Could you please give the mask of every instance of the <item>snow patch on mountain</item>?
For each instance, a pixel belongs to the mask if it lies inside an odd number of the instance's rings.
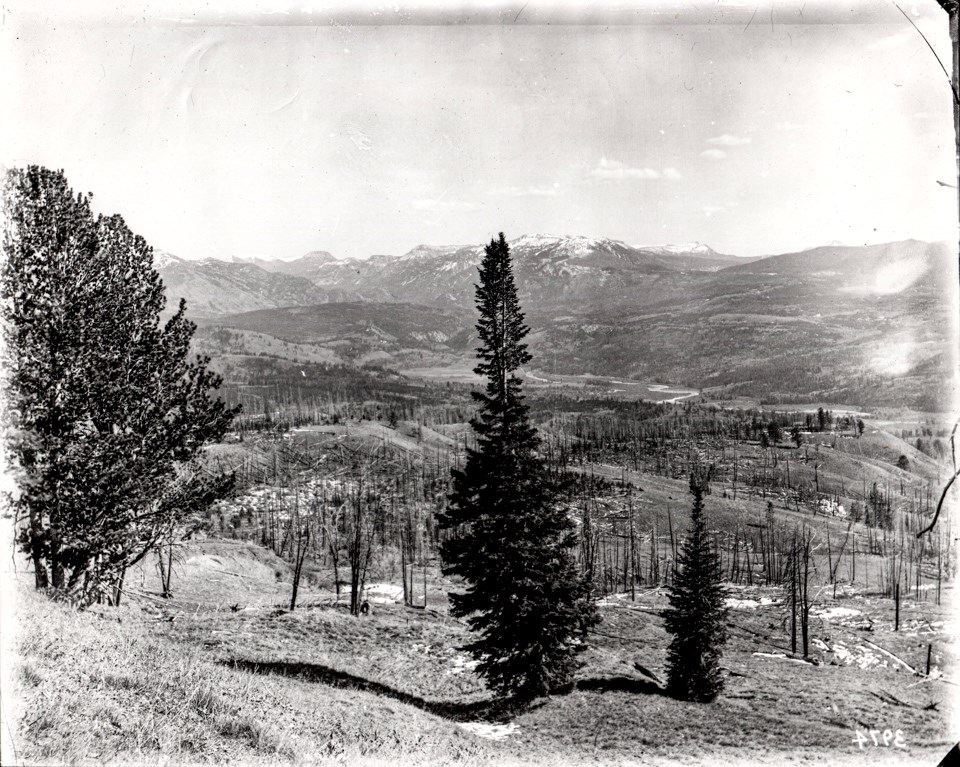
[[[297,260],[301,262],[320,263],[326,263],[339,260],[337,257],[326,251],[318,250],[307,252]]]
[[[569,238],[562,236],[538,234],[532,234],[528,235],[524,235],[514,240],[508,242],[511,248],[538,248],[551,246],[556,244],[561,241]]]
[[[178,257],[166,251],[154,250],[153,255],[153,265],[155,269],[164,269],[174,264],[182,262],[184,259]]]
[[[613,251],[630,248],[621,241],[603,237],[599,238],[580,236],[534,234],[521,236],[509,243],[511,249],[517,251],[555,249],[570,257],[582,257],[600,250]]]
[[[455,246],[434,246],[421,244],[406,253],[396,258],[397,261],[409,261],[435,258],[441,256],[446,256],[454,254],[459,249]]]
[[[664,254],[679,255],[715,255],[716,253],[710,246],[699,242],[695,242],[684,244],[669,244],[645,248],[643,249]]]

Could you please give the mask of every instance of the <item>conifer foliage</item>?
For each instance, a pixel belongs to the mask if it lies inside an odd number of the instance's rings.
[[[463,471],[453,471],[453,487],[447,512],[440,517],[441,528],[447,531],[441,547],[444,574],[461,576],[467,583],[466,592],[450,594],[452,614],[466,618],[477,637],[466,648],[478,662],[477,670],[493,690],[527,699],[550,693],[568,684],[577,666],[576,654],[582,649],[585,632],[597,619],[587,585],[578,573],[573,557],[574,525],[557,498],[557,488],[538,453],[539,439],[529,419],[517,370],[532,359],[523,340],[528,332],[519,304],[508,245],[502,233],[486,247],[476,290],[479,340],[477,374],[486,378],[485,392],[473,392],[479,414],[470,422],[477,436],[476,448],[469,450]]]
[[[159,317],[165,303],[162,283],[152,264],[153,250],[129,230],[120,216],[93,215],[88,196],[74,194],[63,172],[32,166],[6,172],[3,189],[5,224],[0,290],[7,358],[4,362],[8,447],[19,489],[12,506],[22,521],[19,544],[33,560],[37,588],[52,587],[83,604],[110,592],[117,598],[125,569],[148,553],[161,537],[230,488],[231,477],[207,474],[195,461],[204,442],[221,438],[235,413],[209,394],[221,384],[204,359],[188,362],[190,341],[196,327],[184,317],[185,304],[162,325]]]
[[[667,654],[668,676],[667,689],[674,696],[681,699],[702,702],[712,701],[721,691],[723,686],[720,667],[721,649],[727,638],[725,595],[721,582],[721,563],[718,550],[706,531],[703,498],[706,488],[706,477],[702,471],[691,471],[690,485],[693,501],[690,531],[683,544],[669,594],[670,608],[665,615],[665,628],[672,637]]]

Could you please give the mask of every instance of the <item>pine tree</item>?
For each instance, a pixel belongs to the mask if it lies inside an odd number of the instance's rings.
[[[794,425],[791,430],[791,439],[798,449],[802,445],[803,439],[798,426]]]
[[[702,702],[712,701],[724,687],[720,669],[721,648],[727,639],[725,595],[721,582],[721,565],[719,553],[707,534],[703,506],[705,483],[702,472],[693,471],[690,480],[690,490],[694,498],[690,531],[684,542],[669,595],[671,608],[665,613],[665,628],[672,637],[667,653],[668,675],[667,690],[677,698]]]
[[[153,250],[117,216],[94,216],[88,196],[74,195],[63,173],[33,166],[7,171],[4,186],[4,261],[0,279],[7,353],[6,388],[9,423],[8,443],[19,485],[14,508],[29,524],[19,534],[20,547],[33,558],[36,584],[79,595],[82,604],[112,589],[117,596],[125,569],[146,555],[174,526],[227,491],[232,478],[207,474],[195,461],[203,442],[221,438],[234,414],[209,394],[221,384],[204,359],[188,362],[189,346],[195,326],[184,317],[185,304],[164,324],[159,321],[165,302],[162,283],[152,264]]]
[[[767,431],[771,444],[775,446],[782,440],[783,436],[782,428],[780,426],[775,420],[771,420],[768,424]]]
[[[486,378],[485,392],[473,392],[479,414],[470,421],[477,436],[477,447],[469,450],[463,470],[453,470],[453,487],[447,512],[438,521],[447,534],[441,546],[444,574],[461,576],[468,584],[464,593],[450,593],[452,614],[465,618],[478,637],[464,648],[478,661],[477,670],[494,690],[527,699],[547,694],[568,684],[576,668],[586,629],[598,620],[587,585],[577,572],[572,553],[575,543],[574,524],[558,500],[558,490],[538,453],[539,439],[529,419],[517,370],[532,359],[523,340],[528,332],[519,305],[508,246],[502,233],[486,247],[476,290],[479,340],[477,374]]]

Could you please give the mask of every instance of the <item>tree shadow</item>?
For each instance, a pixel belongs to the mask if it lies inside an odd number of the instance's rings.
[[[242,659],[221,660],[222,665],[259,674],[285,676],[323,684],[336,688],[365,691],[396,700],[449,720],[459,722],[485,721],[490,722],[505,722],[524,712],[539,707],[544,701],[533,701],[512,697],[501,697],[468,702],[456,701],[433,701],[396,689],[384,684],[320,664],[300,662],[267,662]]]
[[[630,676],[613,676],[611,677],[601,677],[578,680],[575,685],[576,689],[603,693],[608,692],[624,692],[633,694],[669,696],[668,692],[654,681]]]
[[[264,675],[279,675],[324,684],[335,688],[364,691],[387,697],[455,722],[506,722],[525,712],[537,709],[545,704],[547,700],[515,697],[498,697],[466,702],[462,701],[432,701],[387,685],[317,663],[255,661],[244,659],[220,660],[221,664],[236,669]],[[575,690],[598,692],[623,692],[634,694],[669,696],[667,692],[652,680],[626,676],[614,676],[582,679],[559,690],[554,695],[565,695]]]

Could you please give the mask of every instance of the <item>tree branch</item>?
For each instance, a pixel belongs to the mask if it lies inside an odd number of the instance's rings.
[[[956,461],[955,440],[957,430],[960,425],[960,418],[954,425],[950,438],[952,462],[954,473],[942,490],[933,518],[928,526],[917,533],[918,539],[933,529],[937,522],[947,495],[951,487],[960,474],[960,470],[958,470]]]
[[[952,79],[950,75],[947,71],[942,61],[926,37],[919,29],[910,17],[903,10],[894,0],[893,4],[914,28],[924,41],[933,54],[944,73],[947,79],[955,104],[960,104],[960,96],[954,88]],[[950,13],[949,9],[945,9]]]

